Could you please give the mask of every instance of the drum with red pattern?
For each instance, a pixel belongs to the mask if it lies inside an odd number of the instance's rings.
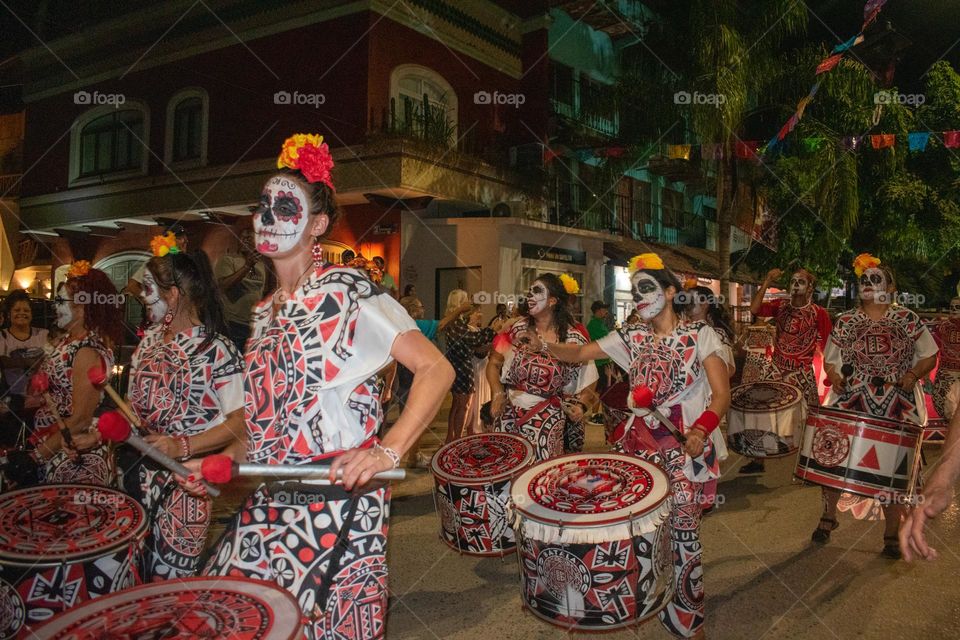
[[[510,495],[511,480],[534,462],[535,454],[532,444],[524,437],[503,433],[489,433],[468,436],[443,446],[432,459],[432,467],[435,483],[435,505],[441,521],[441,539],[452,548],[464,554],[481,556],[502,555],[516,549],[515,538],[507,516],[507,507]]]
[[[732,450],[744,456],[756,458],[770,458],[790,455],[797,450],[795,435],[799,435],[806,413],[806,407],[800,390],[795,386],[778,381],[766,380],[737,386],[732,389],[730,407],[727,415],[728,421],[727,437]]]
[[[137,561],[146,531],[146,515],[142,507],[132,498],[116,490],[86,485],[43,485],[0,495],[0,638],[33,637],[32,631],[55,615],[85,601],[132,586],[139,581],[136,573]]]
[[[882,499],[898,494],[907,494],[913,491],[919,468],[919,454],[922,430],[916,425],[834,408],[823,407],[814,410],[808,415],[802,437],[799,455],[794,475],[801,480],[863,496]]]
[[[610,445],[616,442],[610,442],[610,438],[620,424],[628,419],[631,414],[628,403],[630,390],[628,382],[624,380],[611,385],[601,397],[604,419],[605,434]]]
[[[923,430],[923,444],[931,444],[942,445],[946,439],[949,429],[949,423],[942,418],[931,416]]]
[[[674,563],[668,520],[671,509],[669,479],[663,468],[631,456],[615,454],[575,454],[558,457],[532,466],[515,480],[511,492],[514,514],[513,522],[519,544],[522,602],[534,615],[569,630],[608,630],[641,622],[657,614],[674,596]]]
[[[103,638],[186,640],[205,638],[240,640],[291,640],[302,637],[301,611],[293,597],[273,583],[245,578],[223,577],[192,577],[137,586],[97,599],[59,615],[39,630],[36,637],[51,640],[91,640]]]

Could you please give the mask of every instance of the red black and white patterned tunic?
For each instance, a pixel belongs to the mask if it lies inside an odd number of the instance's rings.
[[[891,305],[880,320],[873,320],[858,308],[841,314],[837,319],[824,354],[825,363],[830,364],[839,374],[844,364],[852,365],[853,371],[840,395],[832,386],[827,402],[841,408],[896,420],[906,420],[922,426],[926,420],[926,409],[919,383],[913,390],[904,391],[897,385],[905,373],[920,360],[937,354],[937,345],[917,314],[904,307]],[[882,381],[880,385],[873,384]]]
[[[949,317],[941,320],[934,325],[932,333],[940,350],[938,367],[933,387],[932,397],[935,409],[940,416],[949,422],[960,403],[960,317]]]
[[[129,394],[132,407],[143,425],[151,432],[171,436],[199,434],[223,423],[229,414],[243,407],[242,358],[230,339],[218,334],[207,340],[206,328],[196,325],[164,342],[162,326],[149,328],[132,356]],[[151,533],[141,558],[141,578],[147,581],[195,575],[206,539],[210,516],[211,499],[191,496],[182,490],[170,472],[144,464],[138,470],[144,506],[150,516]]]
[[[658,617],[668,631],[682,637],[692,636],[702,627],[704,618],[702,547],[699,537],[704,498],[704,483],[719,477],[719,466],[712,439],[708,438],[702,455],[693,460],[684,452],[679,442],[652,418],[634,417],[623,443],[624,451],[663,466],[671,479],[673,501],[670,522],[675,565],[675,595]],[[657,337],[649,323],[628,325],[600,339],[597,344],[621,367],[628,371],[631,389],[644,384],[653,392],[653,405],[684,434],[709,405],[711,392],[704,364],[710,356],[717,355],[729,368],[733,367],[732,355],[715,330],[701,321],[680,324],[669,336]]]
[[[819,399],[816,378],[813,366],[813,361],[817,348],[824,349],[832,329],[830,317],[822,307],[812,302],[798,308],[788,300],[779,299],[762,305],[757,315],[764,317],[773,317],[776,324],[776,336],[771,368],[767,377],[794,385],[801,390],[808,405],[815,406],[819,405]]]
[[[418,327],[396,300],[381,291],[363,273],[351,268],[326,266],[316,272],[274,313],[270,297],[253,311],[251,337],[247,344],[244,381],[249,461],[293,465],[315,461],[370,442],[378,430],[383,418],[375,373],[391,362],[391,346],[400,334]],[[319,487],[304,483],[261,486],[246,502],[232,522],[203,573],[211,575],[239,575],[273,581],[294,594],[308,620],[308,639],[381,638],[384,633],[387,602],[385,553],[390,493],[385,487],[357,495],[345,495],[341,489]],[[335,572],[328,568],[340,533],[347,535],[346,549]],[[333,582],[325,601],[321,586],[327,578]]]
[[[594,362],[571,364],[562,362],[544,350],[535,352],[514,347],[522,333],[531,330],[527,322],[521,320],[513,324],[506,334],[508,340],[499,340],[494,344],[501,344],[504,361],[501,371],[501,380],[508,389],[509,402],[499,420],[496,430],[522,435],[534,445],[537,461],[564,454],[564,433],[566,421],[562,403],[565,396],[575,395],[599,379]],[[572,326],[567,332],[565,343],[582,345],[588,342],[586,335]]]

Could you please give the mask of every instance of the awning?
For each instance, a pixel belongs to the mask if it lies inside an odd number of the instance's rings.
[[[604,242],[604,255],[612,260],[626,265],[630,258],[641,253],[651,252],[659,254],[666,266],[675,272],[713,279],[720,279],[719,261],[716,253],[708,250],[684,246],[675,246],[652,242],[625,239],[619,242]],[[730,276],[731,281],[743,284],[758,284],[763,280],[742,264],[735,267]]]

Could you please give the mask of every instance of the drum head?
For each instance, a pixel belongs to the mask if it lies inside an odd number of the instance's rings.
[[[731,409],[747,413],[768,413],[778,411],[798,404],[803,400],[801,391],[793,385],[777,381],[761,381],[742,385],[731,389]]]
[[[146,515],[144,509],[131,497],[119,491],[103,487],[87,485],[45,485],[20,490],[0,495],[0,563],[37,565],[59,564],[102,554],[107,551],[128,545],[143,538],[146,532]]]
[[[162,638],[166,640],[206,638],[231,638],[237,640],[290,640],[301,636],[301,610],[292,596],[272,583],[244,578],[210,577],[194,577],[144,585],[103,596],[58,615],[38,630],[36,637],[61,640],[105,637],[132,638]]]
[[[666,501],[670,494],[670,483],[667,475],[660,467],[634,457],[616,454],[571,454],[544,461],[528,469],[515,480],[511,489],[511,495],[517,512],[523,517],[543,524],[557,526],[567,530],[603,528],[616,524],[638,522],[638,528],[648,528],[642,520],[652,515],[658,524]]]
[[[502,433],[487,433],[467,436],[441,447],[433,458],[431,464],[433,473],[440,478],[459,484],[485,484],[509,478],[534,461],[535,455],[533,446],[527,439],[517,435]]]

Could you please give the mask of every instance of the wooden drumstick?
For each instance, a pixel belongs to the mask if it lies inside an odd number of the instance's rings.
[[[144,440],[132,430],[130,424],[119,411],[110,411],[99,417],[98,424],[98,429],[105,440],[116,442],[126,442],[169,470],[186,479],[193,473],[183,465]],[[211,496],[215,497],[220,494],[220,490],[206,482],[202,482]]]
[[[211,455],[204,459],[201,466],[201,472],[205,480],[219,484],[227,483],[238,477],[255,475],[260,476],[270,476],[281,478],[309,479],[318,481],[322,485],[330,485],[330,475],[331,467],[327,465],[293,465],[271,464],[236,463],[227,455]],[[374,479],[385,480],[403,480],[406,476],[405,469],[392,469],[374,474]],[[342,468],[337,475],[338,481],[342,476]]]
[[[105,363],[101,362],[101,367],[93,367],[88,370],[88,379],[95,388],[105,391],[124,415],[129,423],[133,425],[138,431],[143,432],[144,430],[142,425],[130,406],[117,392],[108,381]]]

